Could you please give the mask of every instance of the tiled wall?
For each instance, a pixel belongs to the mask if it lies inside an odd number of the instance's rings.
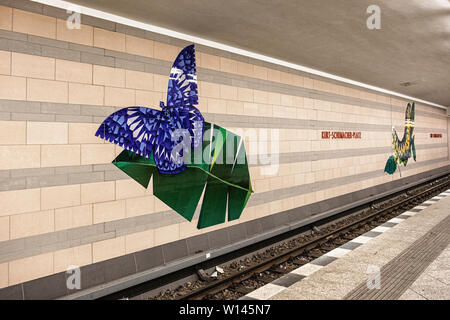
[[[187,222],[155,197],[151,189],[145,190],[109,163],[122,149],[95,137],[94,133],[99,124],[107,115],[120,108],[133,105],[157,107],[165,98],[171,63],[185,42],[85,16],[80,30],[69,30],[64,22],[68,15],[63,11],[22,0],[13,2],[0,0],[0,15],[0,288],[61,272],[71,265],[83,266],[265,216],[388,182],[400,178],[398,174],[391,176],[383,174],[384,165],[391,152],[391,126],[395,125],[401,136],[407,101],[330,81],[302,73],[197,45],[197,58],[199,85],[199,108],[207,120],[233,130],[249,128],[279,130],[279,171],[274,175],[268,176],[261,173],[262,164],[251,166],[252,184],[255,190],[240,220],[201,230],[196,230],[196,221]],[[416,136],[417,160],[401,170],[404,177],[448,165],[449,141],[447,137],[449,123],[444,110],[416,104]],[[321,131],[362,131],[362,139],[342,140],[322,140]],[[442,139],[430,139],[429,133],[442,133]]]

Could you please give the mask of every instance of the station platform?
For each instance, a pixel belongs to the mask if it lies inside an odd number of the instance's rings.
[[[396,300],[445,300],[450,298],[450,189],[381,225],[280,278],[244,296],[241,300],[313,300],[317,299],[350,300],[379,300],[383,299]]]

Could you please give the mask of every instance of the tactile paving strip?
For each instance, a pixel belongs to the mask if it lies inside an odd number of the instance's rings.
[[[442,193],[409,210],[362,235],[331,251],[319,258],[294,270],[280,278],[253,291],[238,300],[263,300],[268,299],[276,295],[295,283],[301,281],[326,265],[345,255],[349,252],[362,245],[405,220],[445,197],[450,196],[450,189]],[[422,260],[423,252],[419,251],[415,253],[420,257],[414,262],[418,265],[420,261],[430,261],[424,268],[436,258],[427,257]],[[420,269],[411,272],[401,273],[400,278],[407,274],[412,278],[418,271],[417,278],[424,269]],[[367,289],[366,283],[361,285]],[[366,299],[361,297],[356,298],[357,299]],[[390,274],[387,272],[385,278]],[[396,299],[394,297],[385,299]],[[399,288],[404,288],[404,286],[399,286]],[[385,273],[382,270],[382,275]],[[408,288],[408,285],[404,285]]]
[[[381,268],[380,276],[381,278],[381,284],[379,289],[369,288],[366,282],[362,283],[345,297],[346,300],[373,300],[398,299],[414,282],[420,275],[441,253],[446,248],[450,242],[450,215],[415,242],[396,257]]]

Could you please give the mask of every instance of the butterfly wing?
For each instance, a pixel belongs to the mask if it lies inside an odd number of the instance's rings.
[[[168,85],[167,106],[179,106],[198,105],[198,94],[197,83],[196,66],[194,45],[190,45],[182,50],[174,61],[171,71]]]
[[[204,127],[204,119],[199,110],[192,106],[181,106],[179,107],[167,107],[163,115],[158,129],[155,147],[154,157],[156,165],[161,173],[170,174],[175,174],[183,171],[186,167],[182,157],[187,155],[190,148],[196,148],[202,144]]]
[[[95,135],[99,137],[140,155],[149,159],[155,142],[161,116],[161,111],[143,107],[127,107],[119,110],[113,113],[105,119],[98,129]]]
[[[155,162],[160,172],[167,174],[175,174],[185,170],[186,166],[181,156],[186,155],[187,148],[189,144],[194,148],[202,144],[204,125],[204,119],[199,110],[192,105],[198,104],[198,95],[196,69],[195,52],[194,45],[190,45],[183,49],[174,61],[171,71],[168,86],[167,105],[164,109],[159,129],[158,129],[154,155]],[[187,130],[190,136],[188,141],[186,136],[176,132],[176,130]]]

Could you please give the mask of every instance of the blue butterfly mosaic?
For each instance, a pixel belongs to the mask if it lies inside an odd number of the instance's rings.
[[[159,172],[165,174],[176,174],[184,171],[187,167],[183,160],[183,148],[174,149],[178,143],[184,142],[182,138],[174,138],[176,130],[183,129],[189,131],[191,147],[196,148],[202,145],[204,129],[204,118],[198,109],[194,107],[198,102],[198,93],[194,44],[183,49],[176,58],[171,69],[168,86],[167,105],[160,101],[161,110],[138,106],[124,108],[110,115],[100,126],[95,135],[149,159],[152,153]]]

